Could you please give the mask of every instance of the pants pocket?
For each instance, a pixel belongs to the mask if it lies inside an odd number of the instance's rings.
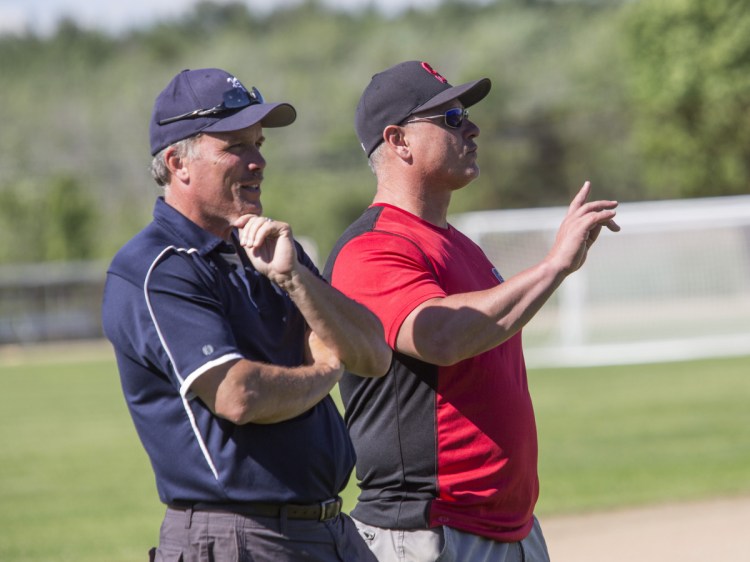
[[[184,562],[183,550],[179,547],[175,545],[161,545],[157,548],[152,548],[149,552],[149,560],[152,562]]]

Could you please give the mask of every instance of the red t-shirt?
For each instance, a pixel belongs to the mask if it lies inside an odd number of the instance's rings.
[[[500,541],[516,541],[526,537],[531,529],[533,511],[538,495],[536,428],[519,333],[491,350],[448,367],[432,365],[398,354],[389,373],[381,379],[366,379],[347,374],[340,386],[347,410],[346,417],[358,457],[356,469],[362,491],[353,515],[366,523],[387,528],[423,528],[445,525]],[[342,236],[329,259],[325,274],[336,288],[371,309],[381,320],[388,343],[394,348],[402,322],[418,305],[432,298],[487,289],[502,283],[500,275],[476,244],[452,227],[441,229],[399,208],[379,203],[369,208]]]

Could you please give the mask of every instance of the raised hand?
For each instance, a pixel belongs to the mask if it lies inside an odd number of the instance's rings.
[[[574,272],[582,266],[586,259],[588,250],[594,243],[600,234],[601,228],[605,227],[612,231],[616,232],[621,229],[614,220],[618,203],[615,201],[603,200],[587,202],[591,190],[590,182],[586,181],[574,198],[569,206],[567,214],[558,231],[555,242],[548,256],[549,260],[567,274]]]

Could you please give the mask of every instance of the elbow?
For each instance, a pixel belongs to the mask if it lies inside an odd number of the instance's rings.
[[[444,348],[442,349],[436,349],[429,354],[430,358],[426,361],[432,364],[445,367],[454,365],[467,357],[465,357]]]
[[[349,346],[349,357],[343,358],[347,371],[356,375],[369,378],[379,378],[387,374],[390,369],[393,358],[393,351],[385,340],[383,327],[380,321],[375,315],[368,311],[371,321],[371,325],[368,330],[364,330],[358,345]]]
[[[370,352],[366,358],[360,355],[355,362],[350,365],[346,363],[348,372],[367,378],[379,378],[385,376],[390,369],[393,357],[393,353],[390,347],[383,341],[371,347]]]
[[[193,382],[191,389],[215,416],[236,425],[242,425],[250,423],[273,423],[277,421],[279,403],[266,393],[259,381],[260,375],[258,364],[243,359],[217,369],[212,372],[206,373]]]
[[[393,359],[393,351],[384,341],[383,344],[378,347],[375,357],[372,363],[372,368],[369,373],[369,377],[378,378],[385,376],[389,372]]]
[[[242,425],[253,421],[251,417],[250,409],[244,406],[237,404],[233,404],[231,405],[224,405],[221,407],[218,406],[214,412],[215,415],[236,425]]]
[[[235,425],[243,425],[249,423],[264,423],[264,419],[265,415],[258,401],[258,397],[251,394],[244,394],[231,396],[221,401],[217,399],[214,410],[215,415],[230,422]]]
[[[419,358],[431,364],[439,366],[451,366],[471,356],[465,347],[458,344],[458,340],[449,333],[436,331],[428,341],[416,346],[416,350]]]
[[[258,424],[272,424],[284,421],[288,418],[275,415],[267,415],[263,412],[256,409],[251,409],[246,407],[242,407],[231,410],[228,410],[222,413],[216,413],[217,416],[226,420],[235,425],[243,425],[251,423]]]
[[[375,333],[378,335],[372,340],[372,344],[370,348],[370,355],[366,376],[374,378],[379,378],[385,376],[389,371],[391,367],[393,359],[393,351],[386,341],[382,324],[380,320],[373,314],[372,316],[376,326]]]

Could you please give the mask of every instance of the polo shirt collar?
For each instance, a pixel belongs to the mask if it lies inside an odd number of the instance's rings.
[[[158,197],[153,212],[154,222],[177,237],[185,247],[194,248],[202,257],[215,250],[226,250],[231,247],[222,239],[200,227],[164,201],[164,197]]]

